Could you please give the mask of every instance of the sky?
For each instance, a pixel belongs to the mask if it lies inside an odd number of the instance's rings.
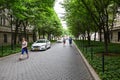
[[[66,22],[62,20],[63,15],[64,17],[63,13],[65,13],[65,10],[60,3],[63,3],[63,0],[56,0],[56,2],[54,8],[56,12],[57,13],[59,18],[60,18],[63,28],[67,29]]]

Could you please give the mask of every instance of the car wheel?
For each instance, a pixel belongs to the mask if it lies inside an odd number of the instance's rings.
[[[51,45],[48,47],[51,48]]]

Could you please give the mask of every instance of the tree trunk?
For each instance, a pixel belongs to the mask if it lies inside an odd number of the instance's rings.
[[[110,31],[108,23],[108,14],[106,9],[106,18],[107,16],[106,21],[106,35],[108,43],[110,43]]]
[[[99,28],[99,41],[102,42],[102,30],[103,29]]]
[[[94,40],[95,42],[96,40],[96,33],[95,31]]]
[[[43,30],[43,39],[45,39],[45,32]]]
[[[24,29],[23,36],[27,39],[26,26],[27,28],[27,21],[23,21],[23,25]]]
[[[38,30],[39,40],[40,38],[40,29],[38,29]]]
[[[26,33],[26,26],[24,26],[24,37],[27,38]]]
[[[88,38],[87,36],[88,40],[88,46],[90,46],[90,40],[91,42],[90,33],[88,30],[87,32]]]
[[[19,31],[18,30],[19,26],[20,28],[21,21],[17,19],[16,22],[15,32],[14,37],[14,45],[16,45],[17,41],[17,36]]]
[[[111,42],[110,37],[110,31],[107,26],[107,31],[106,31],[108,42],[109,44]]]
[[[48,33],[48,40],[51,40],[51,35],[52,34]]]
[[[107,36],[107,32],[104,27],[103,31],[104,29],[104,41],[105,53],[108,53],[108,41]]]
[[[34,29],[33,32],[33,41],[35,42],[37,40],[36,35],[36,29]]]

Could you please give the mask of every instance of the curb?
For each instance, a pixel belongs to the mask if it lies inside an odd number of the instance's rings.
[[[95,80],[101,80],[98,75],[92,67],[88,62],[87,60],[82,53],[74,42],[73,42],[76,48],[80,54],[88,69],[94,79]]]
[[[15,57],[13,56],[18,55],[21,53],[19,52],[17,53],[16,53],[6,56],[0,58],[0,61],[7,59],[11,57]]]

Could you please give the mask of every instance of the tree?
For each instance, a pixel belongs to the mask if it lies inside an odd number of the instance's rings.
[[[33,31],[33,40],[35,41],[34,39],[36,35],[37,30],[40,34],[42,32],[43,36],[44,35],[48,34],[49,35],[53,33],[55,34],[59,34],[62,32],[60,31],[61,29],[61,25],[59,20],[53,8],[54,6],[55,0],[11,0],[13,1],[9,0],[1,0],[0,3],[0,10],[8,9],[9,13],[10,16],[11,14],[13,19],[14,17],[14,20],[12,24],[16,25],[15,26],[14,45],[15,43],[16,45],[17,36],[19,31],[18,28],[22,30],[23,29],[25,30],[23,31],[22,32],[25,38],[26,36],[27,38],[27,33],[26,28],[30,25],[34,26]],[[57,22],[56,23],[56,24],[53,23]],[[58,30],[59,28],[60,30]]]
[[[105,52],[108,52],[108,44],[110,41],[110,29],[112,28],[116,13],[118,5],[118,3],[115,3],[119,1],[115,0],[105,0],[107,1],[101,0],[73,0],[65,0],[65,3],[63,4],[66,10],[66,16],[65,18],[67,22],[68,26],[70,26],[71,31],[73,31],[73,33],[80,34],[82,32],[84,34],[88,33],[88,41],[89,39],[89,33],[91,32],[95,32],[99,31],[100,35],[101,36],[103,30],[104,36],[105,48]],[[101,40],[103,38],[100,38],[100,39]]]

